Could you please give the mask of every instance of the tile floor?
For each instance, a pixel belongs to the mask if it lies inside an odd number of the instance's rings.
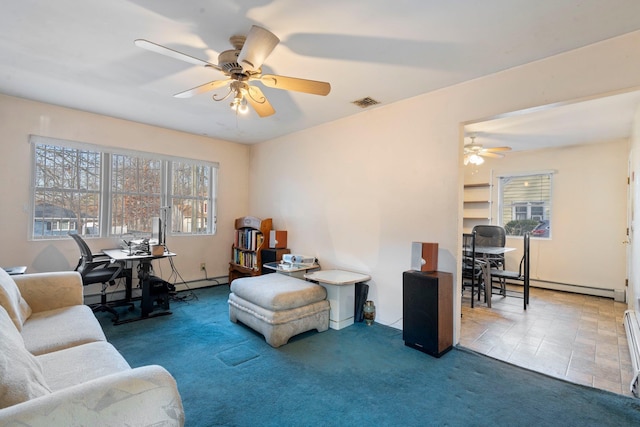
[[[522,299],[493,295],[491,310],[483,302],[470,309],[469,291],[465,291],[462,300],[462,320],[460,345],[491,357],[570,381],[630,396],[629,385],[633,373],[622,316],[628,305],[611,299],[535,288],[531,288],[529,308],[524,312]]]

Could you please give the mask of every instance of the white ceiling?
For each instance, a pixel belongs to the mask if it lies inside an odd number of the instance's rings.
[[[514,0],[452,1],[425,0],[309,1],[293,0],[203,0],[185,1],[163,0],[4,0],[0,17],[0,93],[46,102],[120,118],[243,143],[255,143],[362,112],[352,101],[370,96],[384,105],[640,29],[640,0]],[[333,88],[327,97],[262,88],[277,114],[261,119],[254,113],[236,117],[226,102],[215,102],[207,94],[188,99],[175,98],[171,95],[223,77],[220,73],[140,49],[132,42],[140,37],[216,64],[218,52],[229,49],[229,36],[246,33],[254,23],[267,28],[282,40],[265,62],[263,72],[330,82]]]
[[[544,148],[608,142],[619,139],[629,138],[631,134],[634,114],[640,103],[640,91],[630,91],[624,93],[604,96],[593,99],[561,105],[543,106],[528,110],[509,113],[502,117],[471,124],[465,126],[465,144],[472,143],[471,135],[475,137],[473,142],[484,147],[493,147],[508,146],[514,151],[534,150]]]

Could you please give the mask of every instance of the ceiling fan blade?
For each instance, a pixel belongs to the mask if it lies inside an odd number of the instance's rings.
[[[250,105],[253,107],[260,117],[266,117],[274,114],[275,111],[260,89],[255,86],[248,86],[245,97]]]
[[[175,94],[174,97],[181,98],[189,98],[199,94],[203,93],[223,87],[229,83],[232,79],[228,79],[224,80],[220,80],[212,81],[207,83],[179,93]]]
[[[166,47],[149,41],[144,39],[138,39],[134,41],[135,45],[142,48],[150,51],[156,53],[186,62],[194,65],[201,66],[210,67],[220,71],[222,71],[222,69],[216,65],[200,59],[191,56]]]
[[[477,154],[481,155],[480,156],[492,158],[502,158],[505,156],[502,154],[495,153],[491,152],[483,151]]]
[[[511,149],[511,147],[504,146],[502,147],[493,147],[485,148],[484,151],[489,152],[495,152],[506,151],[510,151]]]
[[[238,58],[238,62],[242,67],[244,72],[248,71],[257,72],[260,68],[265,60],[270,54],[279,42],[279,38],[269,31],[261,27],[253,25],[247,36]]]
[[[330,92],[331,88],[330,84],[326,82],[281,76],[273,75],[263,75],[259,80],[266,86],[279,89],[296,91],[306,93],[325,96]]]

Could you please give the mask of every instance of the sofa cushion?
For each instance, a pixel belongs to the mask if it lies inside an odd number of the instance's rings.
[[[26,350],[21,336],[5,309],[0,306],[0,408],[4,408],[41,396],[51,393],[43,375],[42,368],[37,359]]]
[[[13,279],[11,277],[6,271],[0,268],[0,306],[4,307],[12,321],[13,321],[19,331],[21,331],[23,325],[27,318],[31,315],[32,311],[30,307],[21,295],[19,290]]]
[[[33,313],[23,326],[22,335],[26,347],[33,355],[38,355],[91,342],[107,340],[98,321],[90,308],[84,305],[78,305],[40,312]]]
[[[130,370],[130,366],[118,351],[109,342],[94,342],[44,354],[37,357],[38,362],[42,365],[44,377],[51,390],[55,391],[118,372]]]

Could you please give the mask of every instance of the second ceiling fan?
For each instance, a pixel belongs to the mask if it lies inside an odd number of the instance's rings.
[[[502,147],[485,148],[481,145],[475,143],[475,136],[471,136],[471,143],[464,145],[464,164],[466,165],[470,163],[473,164],[478,165],[482,164],[485,160],[481,157],[500,158],[504,157],[503,152],[510,151],[511,147],[504,146]]]
[[[196,65],[216,70],[224,74],[228,78],[220,80],[215,80],[174,95],[175,97],[186,98],[228,86],[229,90],[225,96],[217,97],[214,93],[213,100],[220,101],[232,96],[231,107],[237,112],[244,112],[248,110],[247,104],[251,105],[260,117],[266,117],[272,115],[275,111],[259,87],[248,83],[258,81],[268,87],[317,95],[327,95],[332,87],[326,82],[267,74],[262,74],[261,66],[279,42],[279,38],[269,31],[261,27],[253,25],[247,36],[236,35],[228,39],[234,48],[223,52],[218,55],[218,64],[214,64],[144,39],[135,40],[136,46],[170,57]]]

